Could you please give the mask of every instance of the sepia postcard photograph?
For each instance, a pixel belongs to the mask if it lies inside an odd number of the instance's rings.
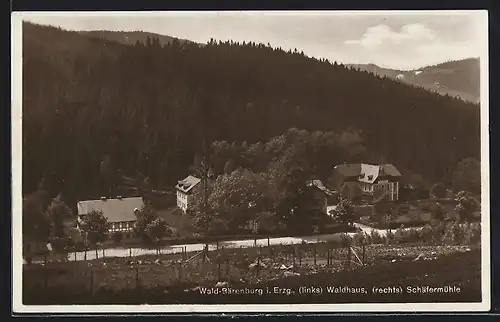
[[[14,313],[86,313],[389,312],[488,311],[490,307],[490,244],[488,94],[488,12],[478,11],[262,11],[12,12],[12,297]]]

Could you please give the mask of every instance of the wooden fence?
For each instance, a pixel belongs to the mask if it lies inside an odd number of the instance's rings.
[[[367,265],[365,245],[358,247],[325,242],[321,243],[275,245],[244,248],[232,248],[216,245],[216,249],[209,251],[208,245],[200,252],[187,252],[185,247],[179,253],[163,255],[159,254],[135,258],[131,252],[129,258],[105,258],[105,250],[100,261],[85,262],[81,261],[61,263],[61,262],[45,263],[41,265],[32,265],[24,269],[23,283],[26,288],[41,287],[45,289],[72,287],[84,291],[93,293],[97,290],[109,288],[113,289],[151,287],[171,287],[177,285],[197,285],[205,283],[211,284],[223,281],[246,283],[252,283],[295,275],[305,275],[323,271],[332,271],[348,270]]]

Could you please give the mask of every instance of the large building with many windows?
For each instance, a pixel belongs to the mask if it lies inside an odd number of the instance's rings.
[[[399,181],[401,174],[394,165],[390,164],[376,165],[366,164],[360,163],[362,164],[344,164],[335,166],[334,169],[335,180],[338,187],[346,183],[353,184],[358,184],[363,192],[367,193],[371,193],[380,188],[387,192],[391,201],[395,201],[399,199]]]

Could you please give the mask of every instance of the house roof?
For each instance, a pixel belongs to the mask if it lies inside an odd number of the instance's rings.
[[[373,183],[379,177],[380,171],[380,167],[375,165],[363,164],[361,164],[361,170],[358,179],[358,181],[368,183]]]
[[[347,177],[358,177],[358,181],[362,182],[371,183],[375,182],[378,177],[390,176],[394,177],[401,176],[401,174],[393,164],[374,165],[361,163],[362,164],[348,164],[338,165],[334,167],[342,176]]]
[[[98,211],[102,211],[104,216],[109,222],[113,222],[136,221],[135,209],[141,209],[144,205],[142,197],[133,197],[131,198],[123,198],[111,199],[93,200],[81,201],[77,203],[78,212],[78,216],[87,214],[94,210]]]
[[[330,190],[326,187],[324,185],[321,180],[310,180],[312,181],[308,181],[307,184],[309,187],[314,186],[328,195],[332,195],[336,192]]]
[[[177,189],[185,193],[187,193],[198,184],[202,181],[198,178],[191,175],[189,175],[189,176],[182,180],[178,181],[178,184],[174,187]]]
[[[340,164],[342,165],[337,165],[333,168],[339,173],[343,176],[346,177],[352,177],[359,176],[361,172],[361,164]]]
[[[380,168],[380,176],[392,176],[394,177],[401,176],[401,174],[394,165],[390,164],[384,164],[379,166]]]

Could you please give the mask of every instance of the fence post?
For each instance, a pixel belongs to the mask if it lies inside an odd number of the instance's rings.
[[[229,283],[230,275],[230,263],[229,259],[226,259],[226,278]]]
[[[326,265],[328,269],[330,266],[331,255],[331,251],[329,247],[327,249],[327,261]]]
[[[216,249],[219,250],[219,242],[217,239],[216,244]]]
[[[105,249],[103,246],[102,252],[102,256],[104,259],[105,255]]]
[[[260,274],[260,254],[257,258],[257,278],[259,278]]]
[[[96,258],[94,259],[98,259],[98,249],[97,244],[95,250]]]
[[[135,268],[136,270],[135,278],[136,282],[136,289],[138,289],[140,284],[139,273],[139,264],[137,263]]]
[[[314,265],[318,264],[317,263],[316,252],[316,243],[314,243],[313,246],[314,261]]]
[[[363,267],[366,266],[365,263],[365,254],[366,248],[365,250],[365,245],[363,242],[362,249],[362,263]]]
[[[299,267],[301,267],[302,263],[302,255],[301,244],[299,244],[298,247],[299,264]]]
[[[348,245],[347,261],[347,269],[350,269],[351,261],[351,247],[349,246]]]
[[[86,262],[87,258],[87,248],[85,245],[84,254],[84,259]]]
[[[77,253],[75,249],[74,256],[74,260],[76,263],[77,259],[77,254],[76,256]]]
[[[267,242],[268,247],[270,247],[270,238],[268,235]]]
[[[182,263],[179,263],[179,274],[178,279],[180,283],[182,280],[183,269],[182,268]]]
[[[218,271],[218,281],[221,281],[221,258],[220,255],[218,258],[217,265],[218,269],[217,267]]]

